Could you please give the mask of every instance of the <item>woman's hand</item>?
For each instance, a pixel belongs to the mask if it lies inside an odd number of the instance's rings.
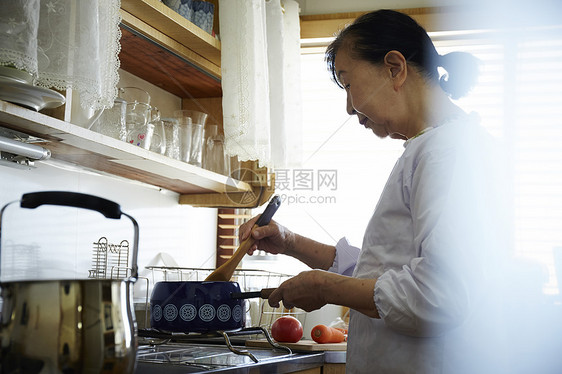
[[[297,307],[309,312],[320,308],[327,304],[334,304],[348,307],[360,312],[372,318],[380,318],[374,302],[374,288],[376,283],[376,279],[366,279],[349,277],[321,270],[313,270],[300,273],[296,276],[285,281],[276,289],[271,294],[268,299],[269,305],[273,307],[278,307],[281,301],[286,309]]]
[[[248,254],[252,255],[257,249],[265,251],[272,254],[289,254],[294,247],[295,234],[283,226],[273,220],[267,225],[256,228],[252,231],[256,221],[259,217],[259,215],[240,226],[239,231],[239,237],[240,243],[251,235],[252,235],[255,240],[255,244],[248,249]]]
[[[284,282],[276,289],[272,292],[268,299],[270,306],[275,307],[279,307],[280,302],[283,302],[284,308],[289,309],[297,307],[309,312],[320,308],[328,303],[326,296],[327,285],[334,280],[334,276],[339,277],[335,274],[320,270],[304,271],[293,278],[291,278]]]

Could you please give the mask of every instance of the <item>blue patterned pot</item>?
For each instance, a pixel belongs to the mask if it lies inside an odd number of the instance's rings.
[[[150,301],[151,311],[151,326],[156,329],[172,332],[206,332],[220,330],[235,330],[245,326],[245,319],[244,300],[232,298],[230,294],[240,292],[240,285],[235,282],[168,281],[155,283]]]

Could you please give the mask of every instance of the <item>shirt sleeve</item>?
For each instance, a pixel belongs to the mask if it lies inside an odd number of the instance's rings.
[[[337,242],[336,246],[336,254],[333,265],[328,271],[340,274],[341,275],[351,276],[352,275],[359,256],[360,249],[349,244],[348,240],[344,237]]]

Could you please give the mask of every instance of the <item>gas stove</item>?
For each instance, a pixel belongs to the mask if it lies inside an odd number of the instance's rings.
[[[140,346],[137,357],[137,368],[136,373],[156,373],[164,370],[168,373],[181,372],[181,373],[212,372],[237,367],[246,367],[258,364],[264,364],[289,358],[296,354],[265,349],[244,349],[245,352],[251,354],[257,361],[255,361],[247,355],[234,353],[225,346],[210,344],[178,343],[169,343],[153,346]]]
[[[182,373],[212,373],[219,372],[244,373],[250,371],[257,373],[286,372],[316,367],[322,364],[324,356],[320,353],[310,354],[293,353],[289,348],[279,345],[271,339],[267,331],[261,328],[250,328],[237,331],[224,332],[220,331],[207,334],[193,334],[165,333],[153,330],[139,330],[139,347],[137,355],[137,374],[149,373],[153,374],[162,372],[167,374]],[[245,340],[257,334],[264,334],[272,345],[271,349],[265,348],[250,348],[244,346]]]

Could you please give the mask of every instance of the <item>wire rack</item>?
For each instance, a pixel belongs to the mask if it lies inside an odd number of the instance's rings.
[[[127,240],[123,240],[118,244],[110,243],[106,237],[102,237],[98,239],[98,241],[93,243],[93,248],[92,269],[89,270],[88,278],[105,279],[126,278],[129,274],[130,269],[128,265],[129,253],[129,243]]]
[[[298,308],[287,309],[281,306],[277,308],[270,307],[266,300],[259,298],[248,300],[246,313],[247,327],[262,327],[270,330],[272,324],[277,318],[288,315],[297,318],[304,325],[306,318],[306,312]],[[240,285],[241,290],[246,292],[259,291],[265,288],[274,288],[278,286],[283,282],[293,276],[292,275],[261,270],[253,269],[237,269],[232,276],[231,281],[236,282]],[[150,270],[151,274],[148,279],[154,284],[159,281],[203,281],[214,269],[209,269],[178,267],[147,266],[146,269]],[[150,302],[147,297],[147,304]]]

